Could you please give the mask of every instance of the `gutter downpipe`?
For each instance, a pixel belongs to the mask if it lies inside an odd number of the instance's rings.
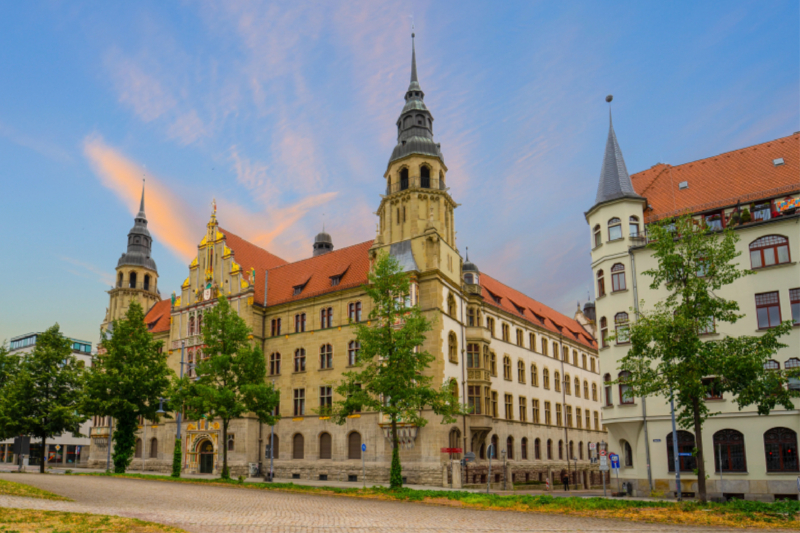
[[[462,362],[461,366],[462,374],[462,390],[464,405],[466,407],[468,403],[467,393],[466,370],[466,359],[465,350],[466,342],[465,319],[465,299],[462,291],[461,300],[461,321],[462,339],[461,358]],[[467,447],[467,414],[462,415],[463,423],[463,452],[462,457],[464,461],[465,476],[462,480],[462,488],[468,479],[468,468],[466,459]],[[483,398],[479,396],[481,401]]]
[[[647,473],[650,492],[652,493],[654,489],[652,475],[651,466],[650,443],[648,431],[647,419],[646,398],[642,396],[642,411],[644,431],[647,469]],[[634,302],[634,308],[637,321],[639,320],[639,313],[638,288],[634,254],[632,247],[629,246],[628,250],[631,266],[632,283]]]

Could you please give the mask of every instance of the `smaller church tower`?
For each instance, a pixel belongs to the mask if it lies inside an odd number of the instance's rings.
[[[334,246],[332,242],[332,238],[330,234],[326,233],[323,225],[323,231],[316,235],[313,246],[313,256],[315,257],[329,252],[333,250]]]
[[[105,331],[110,323],[124,317],[131,302],[136,300],[147,314],[151,307],[161,299],[157,286],[158,275],[156,263],[151,257],[152,245],[152,238],[147,228],[147,221],[145,213],[145,190],[143,185],[139,212],[136,216],[134,225],[128,234],[127,252],[123,253],[116,268],[116,285],[108,292],[110,296],[110,303],[101,329]]]

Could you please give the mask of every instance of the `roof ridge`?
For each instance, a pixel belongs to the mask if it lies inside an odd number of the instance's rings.
[[[286,260],[267,250],[243,237],[238,234],[226,229],[219,225],[218,228],[223,235],[224,236],[230,235],[241,240],[249,245],[254,247],[278,259],[287,263]]]
[[[340,253],[351,248],[374,242],[374,239],[372,239],[341,248],[333,250],[324,254],[319,255],[305,258],[292,262],[286,262],[285,264],[276,266],[268,270],[276,270],[285,267],[296,265],[305,261],[316,259],[322,257],[328,257],[332,254]]]
[[[667,163],[662,163],[660,164],[668,165],[674,168],[698,162],[712,159],[729,154],[768,144],[795,137],[800,136],[800,132],[796,132],[789,135],[766,141],[722,152],[711,156],[689,161],[675,165]],[[651,168],[634,173],[634,175],[642,174]]]

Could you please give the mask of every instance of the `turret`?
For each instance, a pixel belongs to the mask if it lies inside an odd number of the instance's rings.
[[[332,241],[331,235],[325,232],[323,227],[323,231],[316,235],[313,245],[313,256],[315,257],[329,252],[333,250],[334,248]]]

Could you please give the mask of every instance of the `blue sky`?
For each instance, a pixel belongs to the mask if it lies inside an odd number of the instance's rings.
[[[5,251],[0,262],[0,340],[60,323],[68,335],[96,342],[116,264],[134,218],[142,175],[148,177],[148,215],[164,297],[180,285],[216,197],[220,224],[291,261],[310,256],[312,240],[324,221],[338,248],[373,238],[380,192],[409,75],[411,16],[416,24],[419,77],[449,171],[448,182],[459,207],[456,212],[457,242],[484,271],[568,315],[590,290],[589,233],[582,213],[593,204],[608,126],[606,95],[612,93],[615,129],[631,173],[661,162],[678,164],[800,131],[800,14],[797,1],[543,2],[162,2],[145,0],[137,2],[3,2],[0,7],[0,176]]]

